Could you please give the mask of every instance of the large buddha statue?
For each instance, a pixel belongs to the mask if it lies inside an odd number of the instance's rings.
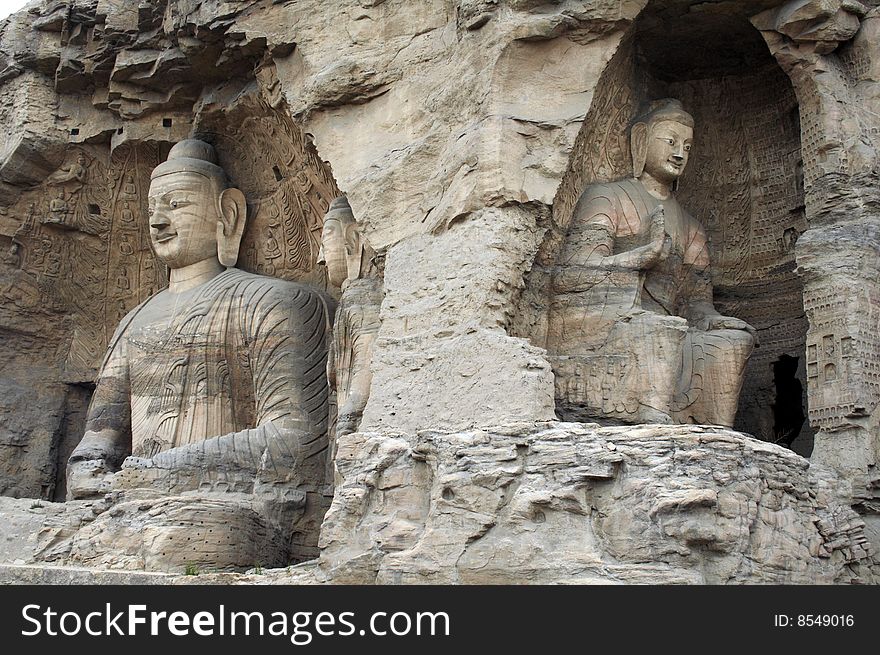
[[[111,341],[87,416],[86,433],[70,458],[68,468],[68,496],[72,499],[95,497],[111,490],[151,488],[165,493],[216,492],[273,497],[285,508],[295,505],[312,527],[297,530],[316,534],[299,539],[316,543],[327,450],[328,386],[325,373],[331,316],[323,296],[299,284],[253,274],[234,268],[246,220],[246,200],[239,190],[231,188],[210,144],[190,139],[173,146],[167,160],[152,172],[148,203],[151,241],[157,257],[170,267],[170,285],[125,315]]]
[[[564,419],[604,418],[633,423],[689,423],[733,425],[746,362],[755,344],[755,329],[740,319],[721,315],[714,307],[706,232],[700,223],[687,213],[676,201],[673,190],[687,163],[693,139],[694,121],[677,100],[666,99],[653,103],[631,126],[632,178],[588,187],[578,199],[553,280],[554,295],[551,307],[548,347],[555,364],[557,405]]]

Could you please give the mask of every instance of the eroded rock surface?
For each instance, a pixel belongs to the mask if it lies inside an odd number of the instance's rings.
[[[878,573],[862,520],[847,504],[847,490],[832,472],[818,468],[787,450],[723,428],[648,425],[628,428],[600,428],[594,424],[553,423],[536,426],[520,424],[479,431],[452,433],[426,431],[414,436],[365,433],[341,439],[336,462],[341,479],[323,527],[321,566],[334,580],[356,582],[497,583],[819,583],[873,581]]]
[[[271,581],[305,583],[599,583],[606,584],[875,583],[880,571],[862,519],[847,505],[847,482],[783,448],[722,428],[653,425],[609,428],[574,423],[508,424],[487,430],[452,433],[427,431],[414,435],[353,432],[339,439],[337,492],[323,526],[320,558],[309,565],[273,571]],[[4,546],[3,561],[10,563],[183,573],[278,567],[271,554],[280,546],[257,512],[242,511],[249,500],[228,495],[212,499],[193,495],[159,498],[129,493],[98,500],[33,507],[31,501],[4,499],[0,505],[15,537]],[[237,553],[238,561],[216,561],[217,554],[229,554],[221,544],[231,531],[243,529],[254,534],[252,553]]]

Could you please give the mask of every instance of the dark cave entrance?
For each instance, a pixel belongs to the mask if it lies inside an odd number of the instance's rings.
[[[806,418],[803,404],[804,386],[798,376],[799,358],[783,354],[772,364],[775,399],[771,406],[773,415],[773,435],[775,443],[791,448],[793,443],[801,434]]]

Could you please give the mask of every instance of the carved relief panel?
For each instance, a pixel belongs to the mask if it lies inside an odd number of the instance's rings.
[[[809,383],[809,417],[812,424],[824,430],[832,431],[849,426],[854,418],[862,417],[872,413],[880,400],[880,336],[877,332],[877,326],[880,322],[880,297],[874,289],[860,290],[835,285],[817,286],[810,287],[805,294],[805,306],[811,327],[806,349],[807,375]]]
[[[17,226],[11,237],[16,246],[17,272],[15,283],[3,291],[4,301],[24,313],[51,311],[68,316],[65,328],[72,334],[64,365],[64,378],[72,382],[90,382],[94,377],[109,339],[122,316],[144,299],[168,283],[165,267],[157,263],[151,251],[145,209],[150,170],[159,162],[157,148],[145,145],[123,145],[110,154],[103,147],[71,147],[60,167],[37,188],[25,193],[8,214],[17,217]]]
[[[234,185],[243,191],[249,203],[247,227],[243,238],[238,266],[252,272],[308,283],[323,289],[328,289],[325,269],[316,265],[320,245],[323,217],[331,202],[339,193],[328,165],[321,161],[312,145],[286,113],[272,109],[261,100],[251,98],[226,113],[208,115],[199,127],[199,137],[215,145],[221,163]]]

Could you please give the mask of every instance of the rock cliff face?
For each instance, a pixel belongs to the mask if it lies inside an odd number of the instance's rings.
[[[835,582],[870,578],[865,536],[880,546],[877,455],[880,450],[880,286],[879,118],[871,110],[880,95],[880,14],[875,2],[747,0],[735,3],[632,0],[346,0],[330,3],[313,0],[36,0],[0,25],[0,445],[0,495],[61,500],[66,458],[80,437],[95,374],[120,316],[167,283],[167,270],[152,255],[144,219],[149,172],[178,140],[197,135],[214,144],[230,177],[249,199],[249,220],[239,264],[246,270],[302,281],[335,294],[317,260],[324,211],[341,192],[384,265],[384,297],[373,355],[371,394],[359,433],[339,443],[339,486],[323,532],[322,570],[341,580],[513,581],[504,570],[517,570],[534,580]],[[554,421],[554,373],[545,354],[547,284],[577,196],[588,183],[628,174],[626,127],[640,101],[663,94],[682,97],[702,124],[700,165],[679,191],[713,238],[713,275],[723,306],[758,326],[763,345],[748,373],[737,428],[791,446],[811,460],[730,432],[684,428],[597,429]]]

